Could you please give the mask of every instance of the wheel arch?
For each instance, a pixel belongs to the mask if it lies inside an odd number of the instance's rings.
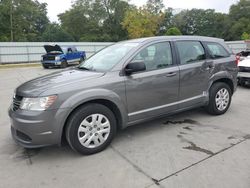
[[[210,83],[209,88],[208,92],[209,91],[212,85],[216,83],[221,82],[226,83],[230,88],[232,92],[232,94],[233,94],[236,88],[235,86],[235,82],[233,80],[232,74],[231,76],[229,73],[225,72],[221,72],[219,73],[214,75],[211,80]]]
[[[65,139],[65,132],[67,125],[67,123],[72,114],[80,108],[85,105],[93,103],[101,104],[105,106],[111,110],[114,114],[115,118],[116,118],[117,126],[118,129],[122,129],[125,127],[127,120],[127,118],[121,113],[123,113],[121,108],[114,102],[110,100],[102,98],[97,98],[95,99],[91,99],[83,102],[79,104],[73,108],[71,110],[67,116],[67,118],[65,119],[61,133],[61,144]]]
[[[234,85],[232,80],[228,78],[222,78],[220,79],[219,79],[213,82],[213,84],[214,84],[218,82],[223,82],[227,84],[230,88],[233,94],[234,90]]]

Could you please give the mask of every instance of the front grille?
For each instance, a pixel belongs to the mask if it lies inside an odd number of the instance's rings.
[[[15,110],[19,109],[21,102],[23,97],[16,95],[13,97],[13,111],[17,111]]]
[[[43,60],[45,61],[50,60],[48,61],[52,60],[55,60],[55,56],[43,56]]]
[[[250,72],[250,67],[247,67],[239,66],[239,72]]]
[[[43,63],[43,65],[50,67],[51,66],[55,66],[55,64],[53,63]]]

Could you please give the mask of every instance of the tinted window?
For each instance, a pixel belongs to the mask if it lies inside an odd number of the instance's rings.
[[[220,58],[227,57],[229,56],[228,52],[224,49],[224,47],[217,43],[207,43],[208,48],[211,56],[213,57],[211,58]]]
[[[204,49],[200,42],[192,41],[177,41],[176,43],[180,58],[180,63],[182,64],[186,64],[196,62],[202,60],[204,60],[206,58]]]
[[[144,62],[146,66],[146,70],[154,70],[164,68],[169,66],[173,64],[172,60],[172,56],[170,44],[169,42],[160,42],[162,43],[157,43],[149,46],[141,50],[135,57],[132,61],[140,61]]]

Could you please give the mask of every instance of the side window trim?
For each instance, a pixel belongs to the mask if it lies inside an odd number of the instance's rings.
[[[201,45],[203,49],[205,54],[205,58],[204,60],[196,61],[189,63],[187,64],[199,63],[197,62],[206,61],[208,59],[209,55],[208,50],[207,51],[206,46],[203,41],[197,40],[174,40],[176,41],[172,41],[175,52],[176,60],[176,64],[179,66],[184,65],[188,65],[186,64],[181,64],[181,60],[179,51],[177,46],[177,42],[199,42]]]

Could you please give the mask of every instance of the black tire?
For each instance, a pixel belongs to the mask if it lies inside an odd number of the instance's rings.
[[[103,150],[110,144],[116,133],[117,128],[116,121],[115,117],[113,113],[110,109],[103,105],[94,103],[91,103],[80,107],[75,111],[73,113],[69,118],[66,125],[66,138],[71,148],[76,151],[82,154],[87,155],[97,153]],[[79,136],[78,130],[83,120],[93,114],[100,114],[105,116],[108,120],[110,124],[110,131],[105,141],[100,145],[93,148],[88,148],[81,144],[78,138]],[[95,136],[99,138],[100,137]]]
[[[246,87],[246,83],[243,79],[239,79],[238,77],[238,85],[244,87]]]
[[[65,60],[64,59],[61,63],[61,68],[66,68],[68,65],[67,61]]]
[[[79,63],[80,64],[86,59],[83,57],[81,57]]]
[[[230,106],[231,102],[232,92],[228,84],[221,82],[217,82],[212,85],[209,92],[209,102],[207,106],[205,107],[208,113],[214,115],[221,115],[223,114],[227,111]],[[217,93],[222,89],[226,89],[228,92],[229,96],[229,100],[225,109],[221,110],[219,110],[216,104],[216,97]]]
[[[42,65],[44,69],[48,69],[50,67],[43,64]]]
[[[243,82],[241,78],[237,78],[237,82],[239,86],[244,86],[245,83]]]

